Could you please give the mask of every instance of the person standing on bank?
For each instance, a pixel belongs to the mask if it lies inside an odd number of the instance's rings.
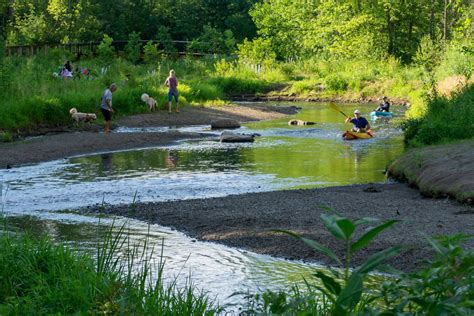
[[[174,70],[170,70],[169,76],[167,78],[164,84],[169,88],[168,91],[168,99],[169,113],[171,113],[172,102],[172,98],[174,97],[176,104],[176,113],[179,113],[178,92],[177,85],[178,87],[178,81]]]
[[[111,126],[112,113],[114,112],[112,105],[112,95],[117,89],[117,85],[114,83],[112,83],[109,88],[106,89],[103,94],[101,100],[101,111],[104,117],[104,133],[107,134],[110,132]]]

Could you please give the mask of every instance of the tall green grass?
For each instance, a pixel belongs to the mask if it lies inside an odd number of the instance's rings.
[[[474,85],[471,84],[455,94],[451,97],[439,96],[428,100],[426,110],[423,116],[407,120],[403,126],[405,133],[405,139],[408,144],[412,146],[418,146],[445,143],[455,140],[474,138]]]
[[[45,237],[38,238],[29,234],[15,234],[3,230],[0,239],[0,315],[98,314],[157,315],[215,315],[219,310],[210,299],[200,292],[190,283],[181,288],[175,282],[165,283],[163,276],[163,261],[156,266],[152,266],[151,255],[146,253],[147,244],[131,246],[124,234],[123,225],[117,234],[113,234],[113,226],[109,229],[97,251],[97,256],[95,260],[88,254],[72,250],[69,246],[55,243]],[[134,269],[135,263],[141,263],[138,271]]]

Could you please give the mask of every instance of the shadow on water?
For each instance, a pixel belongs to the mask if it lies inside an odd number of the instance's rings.
[[[235,132],[261,134],[253,144],[222,144],[217,141],[219,132],[210,131],[205,126],[187,127],[187,131],[204,131],[215,134],[215,139],[185,141],[169,147],[110,153],[79,157],[0,171],[0,181],[9,190],[7,198],[1,197],[8,215],[18,215],[9,219],[13,225],[49,235],[59,241],[65,241],[80,249],[93,249],[102,231],[111,223],[110,219],[102,219],[100,225],[97,218],[57,210],[69,210],[104,202],[113,204],[130,203],[136,194],[137,201],[154,201],[214,197],[235,194],[297,188],[319,187],[385,181],[384,171],[388,163],[404,152],[401,134],[393,120],[373,122],[376,137],[368,140],[347,142],[341,139],[342,132],[351,126],[343,124],[344,117],[323,104],[304,104],[301,112],[295,116],[278,120],[249,123]],[[144,222],[129,220],[127,235],[138,242],[144,235],[149,235],[155,246],[165,239],[165,256],[168,263],[166,272],[171,276],[184,270],[183,283],[190,272],[195,283],[204,287],[223,302],[232,292],[247,289],[286,287],[293,282],[311,276],[314,266],[254,254],[213,244],[194,241],[184,235],[166,228],[154,225],[149,227]],[[314,126],[289,126],[287,122],[293,118],[317,122]],[[373,107],[357,105],[363,113],[369,113]],[[348,105],[343,107],[350,114],[356,105]]]

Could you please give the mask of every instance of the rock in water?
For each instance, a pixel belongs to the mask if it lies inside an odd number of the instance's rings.
[[[223,132],[220,137],[220,142],[231,142],[229,143],[236,142],[254,142],[254,137],[255,139],[256,134],[247,135],[228,132]]]

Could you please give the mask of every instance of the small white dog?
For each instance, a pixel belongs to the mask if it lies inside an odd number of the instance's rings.
[[[78,112],[76,108],[71,108],[69,112],[71,115],[72,119],[73,119],[77,122],[90,122],[96,120],[97,118],[96,114],[92,113],[84,113]]]
[[[148,94],[144,93],[143,95],[142,93],[141,100],[144,102],[148,105],[150,111],[155,110],[156,110],[156,105],[157,103],[155,99],[151,98]]]

